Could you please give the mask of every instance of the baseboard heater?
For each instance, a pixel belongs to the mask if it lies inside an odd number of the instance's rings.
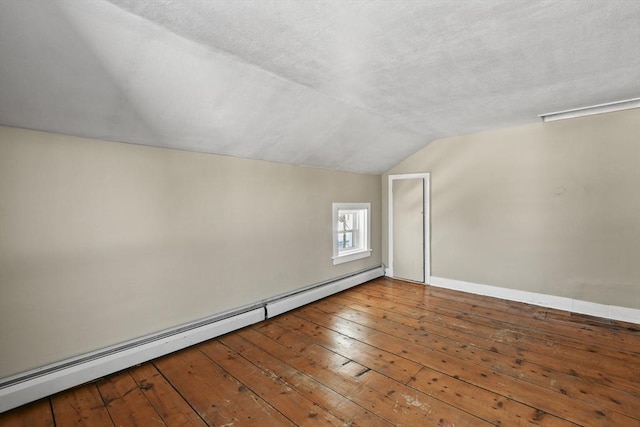
[[[174,352],[264,320],[384,275],[383,265],[310,286],[299,290],[191,323],[76,357],[0,380],[0,413],[59,392],[91,381],[167,354]]]

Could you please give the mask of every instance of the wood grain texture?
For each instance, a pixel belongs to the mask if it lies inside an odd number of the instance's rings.
[[[381,278],[269,320],[25,406],[0,415],[0,426],[147,426],[152,425],[181,426],[385,426],[601,426],[640,427],[640,328],[636,325],[390,279]]]
[[[111,418],[116,426],[133,425],[142,425],[146,423],[149,425],[166,426],[161,417],[145,396],[127,370],[126,371],[107,377],[97,382],[98,389]]]
[[[56,425],[83,426],[100,425],[111,426],[113,423],[105,404],[95,384],[89,384],[84,386],[80,386],[59,394],[53,396],[51,399]]]
[[[206,426],[206,423],[196,414],[192,408],[170,384],[166,380],[153,364],[148,363],[135,367],[130,370],[131,375],[146,398],[160,416],[165,424],[170,427],[187,426]]]
[[[0,414],[0,426],[5,427],[54,427],[54,420],[49,399],[41,399],[41,400],[31,403],[2,414]],[[77,424],[69,423],[68,425],[79,425]]]

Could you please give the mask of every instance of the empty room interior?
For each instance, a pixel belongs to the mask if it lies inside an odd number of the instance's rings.
[[[414,1],[156,0],[0,0],[0,426],[588,426],[640,426],[640,2],[629,0],[418,0]]]

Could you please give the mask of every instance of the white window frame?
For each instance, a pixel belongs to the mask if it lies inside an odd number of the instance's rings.
[[[371,256],[371,241],[370,237],[371,225],[371,203],[332,203],[333,233],[333,265],[336,265]],[[340,251],[338,244],[339,238],[339,219],[339,211],[346,211],[362,211],[361,223],[358,224],[358,229],[353,231],[353,239],[358,242],[358,248],[346,251]]]

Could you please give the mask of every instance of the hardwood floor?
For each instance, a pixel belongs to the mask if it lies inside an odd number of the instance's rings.
[[[532,425],[557,426],[640,426],[640,326],[382,278],[264,322],[2,414],[0,420],[1,426],[279,426],[308,425],[360,426],[509,426]]]

